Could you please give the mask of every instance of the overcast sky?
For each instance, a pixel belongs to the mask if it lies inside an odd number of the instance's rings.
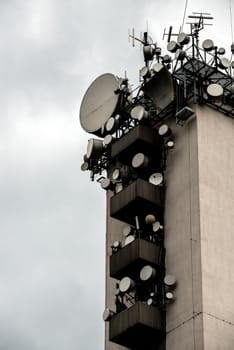
[[[139,47],[132,48],[127,39],[128,29],[134,26],[136,34],[146,29],[146,22],[155,41],[163,47],[162,36],[164,27],[173,25],[176,32],[182,22],[185,1],[99,0],[0,0],[0,121],[0,335],[0,350],[104,350],[104,325],[101,318],[104,307],[105,233],[105,194],[97,183],[89,181],[89,174],[80,172],[80,166],[89,136],[79,126],[79,108],[81,99],[89,85],[98,75],[108,72],[123,76],[125,69],[131,81],[137,81],[138,71],[143,64]],[[212,12],[215,18],[212,26],[205,33],[205,38],[212,38],[218,46],[230,47],[231,41],[228,0],[188,1],[187,15],[194,11]]]

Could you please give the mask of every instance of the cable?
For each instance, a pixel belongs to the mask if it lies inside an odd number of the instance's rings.
[[[234,43],[233,34],[233,26],[232,22],[233,20],[232,15],[232,11],[231,0],[229,0],[229,5],[230,13],[230,17],[231,31],[231,35],[232,43]]]
[[[183,18],[181,30],[183,31],[183,28],[186,14],[188,4],[188,0],[186,0],[185,3],[184,13]]]

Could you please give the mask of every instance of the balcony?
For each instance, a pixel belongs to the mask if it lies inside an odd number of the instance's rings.
[[[140,302],[134,303],[134,305],[127,309],[114,316],[111,319],[109,323],[109,339],[113,342],[121,345],[125,347],[137,350],[147,349],[151,345],[155,348],[160,345],[163,341],[165,329],[164,320],[164,314],[159,310],[153,306],[149,306]]]
[[[125,276],[128,276],[134,279],[139,275],[139,271],[144,265],[149,264],[153,267],[157,267],[161,262],[162,257],[160,247],[148,241],[138,238],[136,240],[129,244],[110,256],[110,276],[119,280]]]
[[[118,160],[125,164],[131,164],[132,157],[137,153],[141,152],[145,154],[149,154],[154,158],[154,163],[160,165],[161,158],[161,154],[162,138],[158,134],[155,129],[143,125],[139,125],[132,129],[129,133],[125,135],[117,141],[112,145],[111,156],[113,158],[118,157]]]
[[[161,188],[141,179],[138,179],[132,183],[120,192],[110,198],[110,216],[119,220],[130,224],[135,226],[135,217],[138,216],[139,217],[140,225],[144,223],[144,219],[147,214],[154,214],[157,220],[160,221],[163,215],[163,205],[164,203],[163,192]]]

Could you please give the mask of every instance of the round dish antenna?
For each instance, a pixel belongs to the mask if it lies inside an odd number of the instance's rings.
[[[207,88],[207,93],[211,99],[218,100],[222,98],[223,94],[223,88],[220,84],[216,83],[212,83],[214,84],[210,84]]]
[[[167,303],[168,302],[172,302],[174,299],[174,294],[171,292],[167,292],[165,295]]]
[[[228,59],[224,57],[220,59],[220,63],[219,65],[221,69],[228,69],[231,65],[231,61]]]
[[[156,270],[149,265],[147,265],[143,267],[140,272],[140,277],[141,281],[148,281],[154,279],[156,276]]]
[[[104,138],[103,141],[104,146],[109,146],[114,140],[113,136],[111,134],[107,134]]]
[[[134,107],[133,108],[131,111],[131,117],[134,119],[141,121],[142,119],[146,119],[148,117],[148,113],[143,106],[139,105],[138,105]]]
[[[202,46],[204,50],[205,51],[207,51],[208,52],[213,50],[214,46],[214,42],[210,39],[207,39],[203,41]]]
[[[116,194],[122,191],[123,190],[123,186],[122,182],[117,182],[115,185],[115,192]]]
[[[110,320],[115,314],[116,313],[108,308],[106,308],[103,313],[103,320],[106,322]]]
[[[163,226],[159,223],[161,222],[157,221],[153,223],[153,229],[152,227],[153,231],[153,232],[157,232],[163,229]]]
[[[124,243],[125,247],[126,246],[134,241],[136,240],[134,239],[136,239],[134,235],[128,235],[125,240]]]
[[[145,223],[148,225],[152,224],[157,221],[156,220],[156,219],[154,215],[153,214],[149,214],[147,215],[146,215],[145,219]]]
[[[150,183],[156,186],[159,186],[163,184],[163,175],[160,173],[153,173],[149,178],[149,183]]]
[[[158,132],[158,134],[163,137],[170,137],[172,133],[171,129],[169,127],[167,124],[163,124],[159,127]]]
[[[100,157],[103,151],[103,141],[98,139],[93,139],[88,140],[87,151],[86,153],[87,159],[93,158],[96,159]]]
[[[87,90],[82,100],[80,110],[80,123],[83,129],[87,132],[92,133],[98,136],[103,136],[103,126],[107,121],[114,113],[118,103],[119,97],[118,90],[123,80],[110,73],[107,73],[100,76],[93,81]]]
[[[172,53],[175,53],[176,51],[179,47],[178,43],[174,41],[170,41],[167,45],[167,50]]]
[[[111,176],[113,181],[116,181],[120,179],[120,174],[121,176],[120,171],[120,169],[119,168],[115,168],[112,174],[112,176]]]
[[[220,55],[224,55],[225,53],[225,49],[221,47],[219,48],[217,53]]]
[[[190,38],[186,33],[182,32],[178,35],[177,40],[177,42],[181,45],[185,45],[189,44],[190,40]]]
[[[169,274],[165,276],[164,279],[164,283],[166,286],[167,287],[171,288],[175,287],[176,283],[176,279],[175,276],[171,275],[169,275]]]
[[[123,234],[124,237],[128,237],[133,231],[133,227],[127,224],[124,225],[122,230]]]
[[[89,170],[89,166],[88,162],[83,162],[81,165],[81,169],[82,171],[86,171]]]
[[[142,153],[139,153],[135,154],[135,155],[132,160],[132,167],[134,168],[138,168],[147,167],[149,163],[149,161],[148,157],[147,157]]]
[[[144,78],[148,76],[149,76],[149,71],[148,67],[144,66],[140,69],[139,73],[140,75],[140,77]]]
[[[114,185],[109,178],[103,178],[100,183],[101,183],[101,187],[106,190],[113,190],[114,186]]]
[[[130,291],[135,287],[135,283],[132,279],[128,277],[125,277],[121,279],[119,286],[120,292],[125,293]]]
[[[155,63],[152,67],[153,72],[155,73],[159,73],[162,68],[163,70],[163,65],[162,64],[157,62],[158,63]]]

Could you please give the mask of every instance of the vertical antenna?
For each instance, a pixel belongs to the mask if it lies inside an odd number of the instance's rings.
[[[133,27],[132,30],[132,35],[130,29],[128,29],[128,41],[130,44],[130,39],[132,39],[132,46],[135,47],[135,31]]]
[[[136,29],[132,28],[132,46],[135,47],[135,30]]]
[[[169,28],[168,38],[167,42],[170,42],[171,40],[171,36],[173,27],[171,25]]]
[[[187,8],[188,4],[188,0],[185,1],[185,6],[184,11],[182,24],[181,29],[182,32],[183,30],[183,28],[186,15]]]
[[[143,34],[144,33],[140,32],[140,39],[143,44]],[[140,50],[141,53],[142,48],[141,50],[141,46],[139,46]]]
[[[230,17],[231,31],[231,35],[232,45],[234,43],[233,34],[233,26],[232,21],[233,23],[232,13],[232,9],[231,0],[229,0],[229,5],[230,13]]]
[[[139,231],[140,227],[139,222],[139,217],[137,216],[135,216],[135,222],[137,231]]]

